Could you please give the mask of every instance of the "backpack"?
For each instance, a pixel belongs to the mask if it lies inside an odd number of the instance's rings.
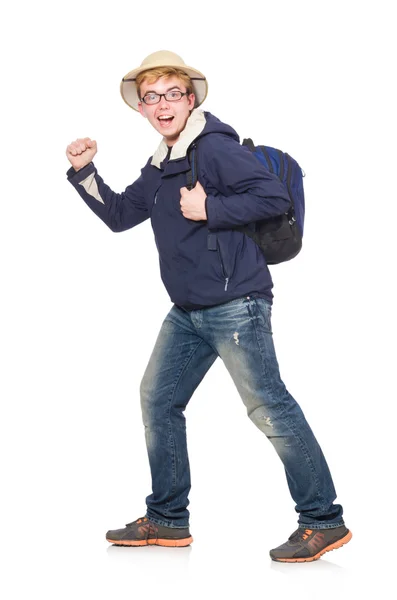
[[[243,232],[254,240],[261,249],[268,265],[276,264],[287,261],[295,257],[301,251],[304,225],[305,207],[303,184],[304,173],[298,163],[290,156],[280,150],[267,146],[255,146],[251,138],[243,140],[242,145],[247,147],[262,164],[272,173],[277,175],[287,189],[291,202],[289,210],[284,214],[255,222],[247,225],[234,228]],[[191,169],[187,175],[188,190],[193,188],[196,182],[197,174],[196,145],[192,144],[189,154]]]

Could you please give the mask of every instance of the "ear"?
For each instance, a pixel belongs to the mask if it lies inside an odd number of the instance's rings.
[[[188,101],[188,105],[190,111],[191,110],[194,108],[195,104],[195,94],[193,93],[187,97]]]

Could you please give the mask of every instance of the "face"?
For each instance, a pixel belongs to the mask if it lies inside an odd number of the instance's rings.
[[[188,96],[183,96],[179,101],[167,101],[163,95],[158,104],[148,105],[143,102],[138,102],[138,108],[141,115],[148,119],[151,124],[163,137],[168,146],[174,145],[177,141],[186,124],[187,120],[190,115],[190,111],[194,108],[195,98],[193,93]],[[186,92],[186,88],[182,81],[176,76],[166,78],[162,77],[153,83],[143,82],[140,89],[140,94],[142,98],[149,92],[153,92],[159,94],[164,94],[169,91],[178,90],[182,92]],[[167,119],[163,117],[172,117]]]

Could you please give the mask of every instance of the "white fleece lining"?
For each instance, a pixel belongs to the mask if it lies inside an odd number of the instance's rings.
[[[206,119],[204,115],[204,111],[200,109],[194,109],[188,119],[185,128],[181,133],[177,142],[172,147],[170,158],[169,160],[179,159],[186,156],[187,149],[191,143],[203,130],[206,124]],[[164,138],[153,155],[151,164],[158,168],[168,153],[168,148]]]
[[[95,179],[95,173],[91,173],[87,178],[80,182],[78,184],[82,185],[87,193],[103,204],[105,204],[101,196],[100,196],[96,180]]]

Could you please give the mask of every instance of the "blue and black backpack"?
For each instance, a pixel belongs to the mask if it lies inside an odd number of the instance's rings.
[[[301,251],[304,225],[305,207],[303,184],[304,173],[298,163],[288,154],[269,146],[255,146],[251,138],[243,140],[242,145],[247,147],[264,166],[272,173],[277,175],[287,189],[291,203],[289,210],[284,214],[255,222],[245,226],[236,227],[254,240],[264,253],[267,264],[271,265],[287,261],[295,257]],[[188,174],[188,189],[194,187],[197,177],[196,148],[194,144],[189,153],[191,170]]]

